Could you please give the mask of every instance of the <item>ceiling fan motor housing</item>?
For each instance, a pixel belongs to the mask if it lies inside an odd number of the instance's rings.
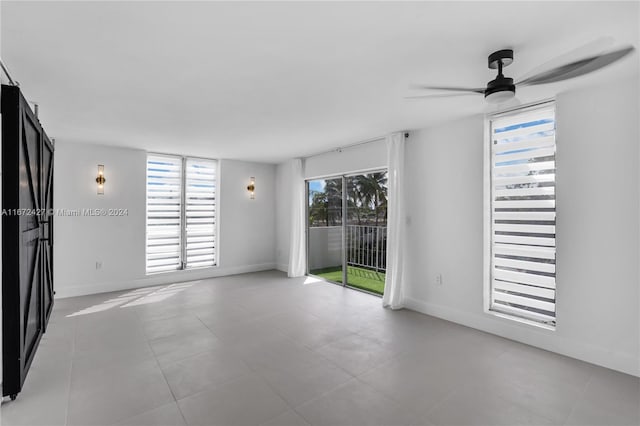
[[[488,83],[484,93],[486,99],[490,95],[500,92],[512,92],[511,98],[515,93],[515,85],[513,79],[500,75]]]
[[[488,67],[491,69],[498,69],[498,74],[495,79],[489,82],[484,92],[485,98],[488,102],[495,103],[500,103],[512,98],[515,96],[515,85],[513,79],[508,77],[505,77],[502,72],[503,67],[510,65],[513,61],[513,50],[509,49],[505,49],[492,53],[488,58]]]

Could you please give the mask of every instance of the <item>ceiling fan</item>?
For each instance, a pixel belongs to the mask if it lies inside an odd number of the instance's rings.
[[[445,97],[478,94],[484,95],[486,101],[493,104],[501,104],[514,98],[517,87],[537,85],[551,83],[577,77],[597,70],[613,63],[628,55],[634,50],[634,46],[628,46],[619,49],[591,56],[562,65],[534,75],[517,82],[513,78],[507,77],[503,74],[503,68],[508,66],[514,61],[513,49],[505,49],[494,52],[488,56],[488,68],[497,69],[498,73],[495,79],[488,82],[485,88],[472,88],[440,86],[415,85],[411,88],[445,91],[455,93],[441,93],[407,97],[411,99]]]

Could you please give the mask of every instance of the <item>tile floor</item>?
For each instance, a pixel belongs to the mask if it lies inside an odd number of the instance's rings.
[[[329,284],[303,279],[287,279],[283,273],[272,271],[131,291],[58,300],[49,325],[21,394],[16,401],[1,404],[1,425],[281,425],[639,425],[640,380],[639,379],[410,311],[382,310],[380,298]]]

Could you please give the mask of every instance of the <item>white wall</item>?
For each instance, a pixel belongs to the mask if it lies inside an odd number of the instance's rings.
[[[56,146],[54,176],[55,188],[54,201],[56,209],[116,208],[128,209],[128,216],[110,217],[56,217],[54,227],[54,278],[57,297],[63,297],[109,291],[266,269],[275,267],[275,165],[224,160],[220,162],[218,205],[219,209],[220,234],[218,239],[219,267],[145,276],[145,238],[146,152],[138,150],[93,145],[58,142]],[[105,195],[97,196],[95,179],[98,164],[105,164]],[[256,199],[250,201],[246,187],[251,176],[256,176]],[[102,262],[102,269],[96,269],[96,261]]]
[[[304,159],[304,174],[307,179],[311,178],[345,174],[362,171],[385,168],[387,167],[387,151],[385,139],[379,139],[371,142],[342,149],[338,151],[333,151]]]
[[[222,160],[221,164],[220,217],[220,268],[227,273],[237,273],[242,272],[246,269],[253,270],[275,269],[276,256],[275,252],[276,242],[275,219],[275,177],[276,165],[228,160]],[[250,199],[246,188],[251,176],[255,177],[255,200]]]
[[[406,146],[406,181],[421,183],[411,191],[421,195],[408,197],[407,205],[410,219],[408,224],[405,303],[407,307],[553,351],[632,374],[640,375],[639,248],[639,177],[638,83],[636,79],[609,86],[559,94],[557,101],[557,329],[550,331],[496,317],[483,313],[483,118],[479,116],[413,132]],[[435,275],[443,274],[443,286],[435,285]]]

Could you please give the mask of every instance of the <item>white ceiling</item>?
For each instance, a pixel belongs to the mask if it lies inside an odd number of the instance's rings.
[[[410,83],[481,87],[496,74],[487,68],[485,56],[497,49],[514,48],[516,60],[505,72],[515,78],[552,59],[549,66],[561,64],[557,58],[568,51],[579,57],[607,37],[613,38],[612,47],[628,43],[638,47],[639,27],[639,2],[484,2],[338,3],[104,2],[1,2],[1,56],[30,100],[39,102],[41,119],[48,133],[58,140],[127,146],[163,152],[272,162],[334,148],[400,130],[419,128],[484,111],[483,96],[409,101],[402,98],[415,93],[407,89]],[[602,71],[564,83],[520,89],[517,96],[523,103],[552,96],[559,91],[602,82],[606,78],[638,75],[638,53]]]

